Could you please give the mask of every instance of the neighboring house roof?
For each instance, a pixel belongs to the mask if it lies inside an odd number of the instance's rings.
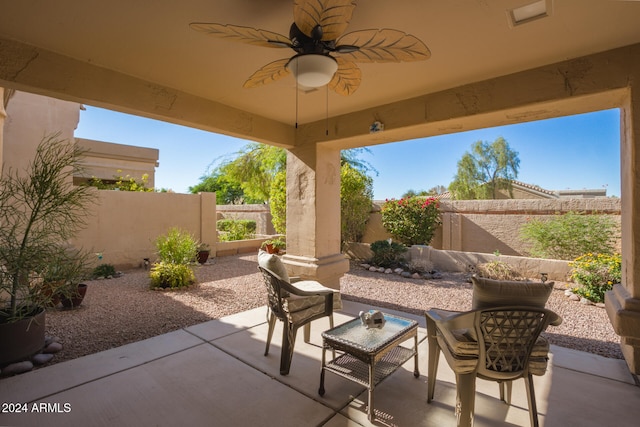
[[[589,198],[606,197],[606,189],[593,189],[571,190],[548,190],[536,185],[514,180],[512,183],[512,188],[513,198],[518,199],[547,199],[570,198]],[[449,200],[453,198],[449,191],[436,196],[436,198],[443,200]],[[500,190],[502,197],[498,198],[508,198],[505,190]]]

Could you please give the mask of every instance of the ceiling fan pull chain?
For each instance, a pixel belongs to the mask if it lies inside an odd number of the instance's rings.
[[[296,79],[295,99],[295,127],[297,130],[298,126],[298,100],[299,92],[298,83],[298,79]],[[295,74],[297,75],[297,70],[298,64],[296,60],[295,62],[296,72]]]
[[[328,130],[329,120],[329,109],[328,105],[329,97],[329,92],[328,85],[325,85],[326,91],[326,129],[325,133],[327,137],[329,134]]]

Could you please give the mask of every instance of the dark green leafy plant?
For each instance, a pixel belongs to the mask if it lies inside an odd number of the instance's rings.
[[[557,214],[551,220],[532,219],[521,228],[521,239],[531,244],[530,254],[536,257],[565,260],[571,260],[587,253],[602,253],[609,254],[613,253],[614,243],[619,231],[619,227],[612,217],[607,215],[587,215],[576,212],[569,212],[565,214]]]
[[[373,253],[373,256],[370,261],[374,265],[387,268],[400,266],[403,262],[403,255],[408,249],[405,245],[395,242],[387,240],[374,241],[370,246],[370,248]]]
[[[393,199],[385,201],[381,209],[382,221],[384,227],[390,234],[401,241],[404,245],[428,245],[431,241],[437,228],[441,225],[441,221],[438,200],[432,197],[425,198],[421,197],[411,197],[398,200]]]
[[[577,258],[568,264],[572,269],[570,279],[581,285],[572,289],[573,292],[593,302],[604,302],[604,296],[607,291],[611,290],[614,284],[620,283],[621,279],[621,255],[617,254],[602,254],[588,253]]]
[[[93,269],[92,276],[94,278],[98,278],[103,277],[105,278],[116,275],[116,270],[114,266],[110,264],[100,264]]]
[[[65,139],[59,133],[44,137],[36,149],[35,156],[24,172],[5,171],[0,178],[0,322],[14,322],[28,316],[43,303],[44,294],[37,289],[46,275],[54,273],[51,268],[62,255],[82,267],[83,254],[79,251],[64,252],[59,243],[70,240],[86,224],[87,206],[94,200],[95,190],[85,186],[73,186],[72,179],[79,169],[79,160],[85,152]],[[61,274],[61,278],[49,291],[49,296],[65,290],[72,277]]]

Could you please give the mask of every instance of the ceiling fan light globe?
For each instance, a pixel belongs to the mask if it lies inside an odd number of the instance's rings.
[[[338,65],[335,59],[328,55],[314,54],[295,55],[286,66],[293,74],[299,84],[303,86],[317,88],[325,85],[329,83],[337,70]]]

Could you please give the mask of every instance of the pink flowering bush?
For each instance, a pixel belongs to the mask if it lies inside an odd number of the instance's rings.
[[[411,197],[407,198],[386,200],[381,209],[382,219],[382,223],[386,230],[405,245],[427,245],[431,242],[436,230],[441,224],[441,220],[438,200],[432,197]]]

